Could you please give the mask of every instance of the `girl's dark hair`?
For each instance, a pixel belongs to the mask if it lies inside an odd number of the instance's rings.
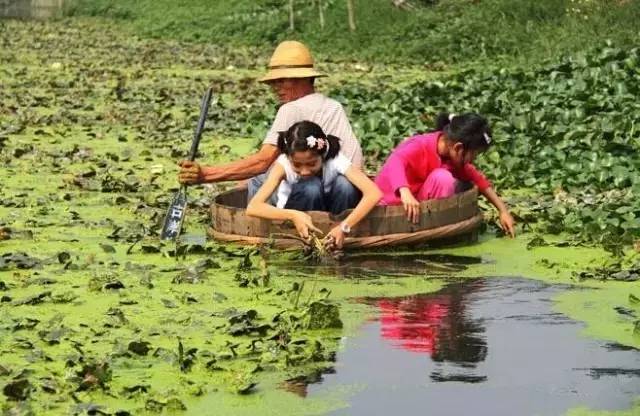
[[[436,130],[444,132],[449,140],[462,143],[465,150],[472,150],[485,151],[490,145],[492,141],[492,134],[487,120],[483,117],[475,113],[465,113],[460,115],[445,113],[440,113],[436,119]]]
[[[340,139],[332,135],[326,135],[318,124],[306,120],[293,124],[287,131],[279,132],[277,145],[280,152],[289,156],[295,152],[311,150],[321,156],[325,160],[334,158],[338,153],[340,149]],[[316,140],[309,140],[310,136]]]

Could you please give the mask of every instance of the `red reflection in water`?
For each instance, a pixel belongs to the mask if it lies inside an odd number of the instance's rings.
[[[484,334],[485,330],[482,320],[476,319],[466,310],[474,292],[483,289],[482,281],[449,284],[437,293],[395,298],[366,299],[365,302],[378,307],[380,311],[381,335],[383,339],[390,340],[394,346],[413,352],[429,354],[434,362],[453,362],[461,364],[473,364],[484,360],[487,353],[487,346]]]
[[[434,297],[415,297],[392,299],[383,299],[376,302],[380,310],[381,334],[383,338],[391,340],[398,346],[409,351],[432,354],[436,351],[439,337],[443,325],[443,321],[449,313],[451,301],[450,296],[436,296]]]

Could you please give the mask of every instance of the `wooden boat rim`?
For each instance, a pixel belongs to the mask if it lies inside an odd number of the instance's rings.
[[[474,233],[482,221],[482,216],[477,207],[477,189],[473,188],[445,199],[422,201],[420,221],[415,224],[408,222],[402,205],[378,206],[355,228],[355,232],[345,242],[345,248],[363,248],[406,245],[413,245],[435,239],[443,239],[457,235]],[[302,245],[296,235],[295,228],[288,222],[267,220],[247,216],[245,207],[246,201],[246,188],[237,188],[218,194],[210,206],[212,225],[208,234],[216,240],[245,244],[272,244],[276,247],[293,247]],[[327,232],[349,214],[349,210],[336,215],[322,211],[308,211],[314,222],[323,232]]]

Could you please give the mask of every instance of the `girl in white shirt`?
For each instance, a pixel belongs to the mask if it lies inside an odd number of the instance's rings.
[[[349,159],[340,152],[340,140],[334,136],[325,134],[318,125],[310,121],[302,121],[294,124],[286,131],[279,133],[278,147],[282,154],[278,158],[271,169],[265,182],[248,204],[247,215],[274,220],[291,220],[302,238],[308,239],[310,232],[321,232],[313,224],[311,217],[303,211],[319,210],[337,213],[355,207],[342,223],[329,232],[326,239],[340,249],[347,233],[375,207],[382,195],[376,185],[361,171],[352,165]],[[363,193],[360,201],[346,201],[341,190],[341,185],[346,179]],[[277,201],[275,207],[267,202],[271,195],[277,191]]]

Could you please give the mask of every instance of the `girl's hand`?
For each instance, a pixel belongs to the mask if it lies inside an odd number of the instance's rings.
[[[516,237],[515,236],[515,222],[511,214],[507,211],[502,211],[500,214],[500,225],[503,231],[507,234],[512,238]]]
[[[409,188],[405,187],[400,188],[400,195],[402,203],[407,214],[407,219],[414,223],[418,223],[420,212],[420,202],[414,197]]]
[[[196,184],[201,182],[202,171],[200,165],[196,162],[187,160],[183,160],[178,164],[181,168],[179,174],[179,182],[186,185]]]
[[[324,239],[324,244],[329,250],[342,249],[344,243],[345,235],[340,226],[336,226],[330,231]]]
[[[292,213],[291,220],[299,234],[303,239],[308,239],[311,232],[316,232],[322,235],[322,231],[316,227],[313,223],[311,216],[301,211],[293,211]]]
[[[508,209],[506,205],[493,189],[492,187],[488,187],[480,192],[498,209],[499,215],[500,226],[504,232],[512,238],[516,237],[515,236],[515,222]]]

